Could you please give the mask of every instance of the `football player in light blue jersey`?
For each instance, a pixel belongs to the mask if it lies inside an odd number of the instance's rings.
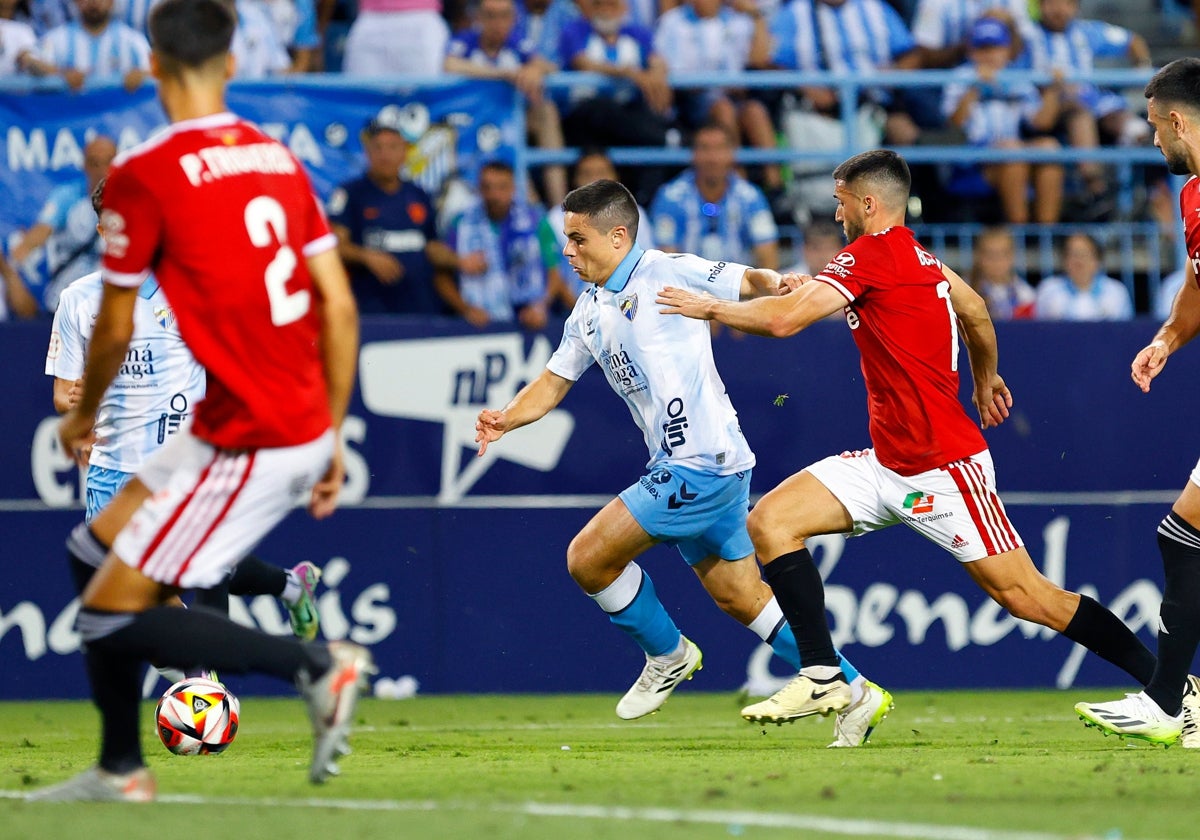
[[[779,656],[794,666],[800,661],[795,638],[758,567],[746,526],[751,476],[755,461],[714,363],[708,325],[660,314],[654,302],[659,289],[673,284],[730,299],[777,294],[782,286],[778,272],[681,254],[669,254],[637,247],[638,209],[631,193],[615,181],[599,180],[570,192],[564,202],[565,256],[588,286],[567,320],[562,341],[541,375],[520,391],[503,410],[482,410],[476,425],[480,455],[506,432],[534,422],[552,410],[593,362],[598,362],[612,388],[625,400],[650,452],[645,474],[600,511],[572,541],[567,551],[568,569],[575,581],[646,653],[646,668],[615,708],[619,717],[632,720],[657,711],[676,687],[702,666],[700,648],[681,634],[657,596],[650,578],[634,559],[657,542],[675,545],[719,606],[770,644]],[[833,746],[859,747],[893,706],[889,693],[867,681],[843,658],[842,668],[855,690],[854,702],[838,716]]]
[[[191,410],[205,394],[205,370],[193,359],[176,326],[171,308],[152,273],[140,288],[134,314],[134,330],[125,359],[97,412],[96,441],[89,452],[85,480],[86,507],[85,522],[76,528],[69,541],[73,577],[80,593],[108,550],[87,527],[96,514],[133,478],[143,463],[189,420]],[[99,271],[78,279],[63,290],[53,323],[44,373],[54,377],[53,403],[57,412],[66,413],[80,398],[88,345],[99,309],[103,283]],[[321,572],[307,560],[287,571],[252,556],[244,558],[224,585],[196,595],[198,604],[228,612],[228,595],[274,595],[286,603],[295,635],[311,641],[318,631],[318,617],[312,595]],[[90,197],[97,216],[101,212],[105,180],[100,179]]]

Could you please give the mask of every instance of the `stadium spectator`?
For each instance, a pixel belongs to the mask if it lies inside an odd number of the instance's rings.
[[[367,314],[440,314],[445,310],[434,281],[435,264],[453,264],[453,257],[447,245],[438,241],[435,224],[435,210],[427,192],[401,176],[408,145],[390,111],[386,109],[366,125],[360,137],[367,161],[364,175],[340,185],[330,196],[327,205],[330,223],[339,240],[338,253],[349,269],[352,287],[360,312]]]
[[[661,311],[719,322],[760,335],[786,337],[843,308],[860,352],[868,399],[871,448],[844,452],[813,463],[766,494],[753,508],[746,523],[767,579],[795,636],[805,664],[797,676],[772,697],[741,710],[745,720],[778,723],[842,710],[854,702],[830,634],[822,579],[807,542],[812,536],[834,533],[860,535],[903,523],[951,554],[985,593],[1016,618],[1033,621],[1067,636],[1146,684],[1155,668],[1155,657],[1121,620],[1093,598],[1065,590],[1039,572],[997,496],[994,466],[981,430],[1000,425],[1009,415],[1013,397],[997,369],[996,335],[982,299],[953,271],[921,246],[905,223],[911,180],[906,162],[892,151],[874,150],[853,156],[832,173],[848,244],[829,271],[787,294],[753,301],[724,300],[682,288],[664,288],[655,299]],[[958,366],[960,331],[968,351],[977,421],[961,405]],[[910,422],[915,410],[924,420]]]
[[[650,208],[655,240],[660,249],[669,252],[693,253],[711,261],[730,260],[773,270],[779,268],[778,231],[771,210],[762,191],[736,173],[734,166],[735,138],[724,125],[709,124],[697,131],[693,139],[692,166],[660,189]]]
[[[452,308],[474,326],[516,320],[527,330],[541,330],[545,325],[552,300],[564,298],[567,294],[558,263],[555,237],[540,207],[519,198],[514,171],[507,163],[492,161],[482,166],[479,177],[480,201],[458,218],[448,239],[459,260],[458,284],[442,273],[438,279],[442,293]]]
[[[842,248],[845,242],[841,227],[833,221],[825,220],[814,220],[807,224],[802,231],[803,240],[800,261],[786,269],[786,274],[814,275],[827,265]]]
[[[22,73],[34,72],[31,61],[36,60],[37,48],[37,36],[33,28],[28,22],[17,20],[15,16],[20,0],[0,0],[0,78],[13,76]]]
[[[45,246],[47,278],[32,290],[39,299],[42,310],[48,314],[55,311],[61,290],[75,279],[98,269],[102,252],[102,244],[96,229],[90,194],[106,175],[117,152],[116,146],[111,138],[101,136],[93,139],[84,148],[83,177],[53,189],[39,213],[37,221],[24,235],[12,250],[11,258],[14,265],[21,266],[38,249]]]
[[[449,28],[441,13],[441,0],[357,0],[358,12],[350,28],[345,44],[343,71],[346,76],[383,76],[401,74],[435,76],[441,73],[450,33]]]
[[[655,28],[654,49],[666,62],[669,73],[741,73],[749,68],[760,69],[767,67],[770,60],[770,38],[765,19],[752,0],[737,0],[729,4],[719,0],[687,0],[684,4],[668,10],[660,17]],[[679,90],[675,89],[675,105],[683,125],[692,130],[712,121],[726,127],[742,144],[761,149],[774,149],[778,146],[770,112],[762,102],[734,89],[709,88]],[[779,165],[767,165],[762,168],[761,185],[770,197],[778,197],[783,191]]]
[[[567,22],[581,18],[579,8],[573,0],[525,0],[518,8],[519,12],[518,29],[521,38],[529,50],[545,59],[557,67],[564,65],[559,50],[562,29]]]
[[[1095,69],[1096,59],[1123,59],[1136,66],[1148,67],[1152,59],[1145,39],[1130,30],[1098,20],[1079,19],[1079,0],[1039,0],[1040,18],[1024,35],[1028,65],[1038,71],[1060,74],[1086,74]],[[1103,142],[1136,146],[1147,138],[1149,129],[1145,122],[1131,112],[1125,98],[1119,92],[1102,89],[1093,84],[1076,82],[1066,86],[1061,130],[1070,146],[1078,148],[1095,148]],[[1113,207],[1104,165],[1093,161],[1079,163],[1077,168],[1084,181],[1079,216],[1088,219],[1099,219],[1109,214]]]
[[[14,19],[30,24],[39,37],[54,28],[78,18],[79,11],[73,0],[28,0],[28,3],[18,2]]]
[[[586,287],[586,283],[571,266],[563,251],[567,243],[565,228],[565,213],[560,203],[550,208],[547,214],[547,220],[555,235],[561,275],[570,295],[563,302],[568,309],[573,306],[576,298]],[[599,180],[618,181],[617,169],[605,151],[597,149],[584,149],[575,164],[572,173],[572,190]],[[639,221],[635,243],[644,250],[656,248],[649,215],[643,206],[638,205]]]
[[[121,77],[126,90],[133,91],[144,82],[149,65],[149,45],[144,35],[112,17],[113,0],[75,0],[79,13],[78,21],[67,22],[45,33],[38,45],[38,72],[61,76],[72,90],[79,90],[89,78]]]
[[[31,293],[22,279],[6,258],[0,255],[0,278],[3,282],[3,294],[0,294],[0,321],[6,320],[12,317],[27,319],[35,317],[39,310],[38,301]]]
[[[235,78],[240,79],[261,79],[289,73],[293,65],[285,45],[278,37],[275,24],[267,9],[260,0],[221,0],[233,6],[237,23],[233,38],[232,51],[235,61]]]
[[[517,14],[514,0],[481,0],[477,13],[478,23],[476,27],[452,36],[444,64],[446,72],[481,79],[501,79],[514,85],[524,96],[528,103],[526,113],[527,129],[539,148],[550,150],[562,149],[564,144],[561,123],[554,100],[544,95],[544,76],[556,68],[550,61],[532,52],[516,30]],[[567,191],[566,167],[553,164],[542,169],[543,196],[547,203],[556,204],[562,201]]]
[[[652,31],[626,21],[627,0],[581,0],[579,6],[585,18],[565,24],[561,33],[560,53],[564,69],[594,72],[610,77],[619,84],[616,91],[599,95],[593,90],[573,89],[563,125],[569,145],[631,146],[665,146],[673,128],[672,91],[668,84],[666,62],[654,49]],[[629,177],[639,202],[646,203],[665,177],[659,167],[640,167]]]
[[[1161,321],[1165,321],[1170,315],[1174,301],[1186,279],[1186,269],[1178,269],[1161,279],[1157,288],[1154,293],[1154,301],[1152,309],[1152,315]]]
[[[359,334],[353,298],[327,225],[302,166],[283,146],[226,110],[225,91],[234,20],[226,6],[213,0],[165,0],[151,14],[158,96],[172,126],[155,141],[139,146],[113,168],[105,189],[103,227],[123,240],[105,252],[104,287],[79,401],[59,421],[60,444],[79,461],[82,448],[93,443],[98,405],[127,353],[138,290],[151,268],[169,298],[181,332],[208,375],[207,392],[193,419],[90,524],[75,528],[69,547],[75,564],[98,552],[103,563],[83,595],[77,621],[94,700],[102,717],[99,764],[63,783],[34,792],[29,799],[145,802],[155,798],[155,780],[142,757],[137,684],[142,662],[166,662],[185,669],[202,663],[224,672],[269,674],[296,685],[307,700],[315,740],[309,779],[320,784],[338,771],[334,761],[349,734],[359,684],[372,665],[369,651],[350,642],[303,643],[242,627],[208,610],[180,610],[163,605],[177,591],[219,584],[241,552],[256,544],[305,498],[317,519],[333,513],[344,476],[338,435],[353,386]],[[178,166],[181,155],[200,155],[215,147],[246,166],[226,168],[203,189]]]
[[[810,71],[826,70],[841,75],[873,75],[882,71],[919,69],[920,56],[913,36],[897,12],[882,0],[793,0],[782,7],[771,22],[771,34],[774,40],[773,63],[780,68]],[[919,130],[911,115],[894,107],[887,115],[882,134],[889,143],[911,144],[919,137]],[[836,88],[802,87],[804,104],[817,114],[840,119],[840,104]],[[894,94],[885,88],[872,88],[865,92],[866,100],[891,107],[896,102]],[[803,148],[803,137],[788,135],[794,147]]]
[[[1129,291],[1124,284],[1102,272],[1102,248],[1095,239],[1085,233],[1075,233],[1066,238],[1062,246],[1063,273],[1043,279],[1037,286],[1036,317],[1041,320],[1097,321],[1107,320],[1127,320],[1134,316],[1133,302]]]
[[[919,0],[912,25],[912,32],[921,54],[921,66],[925,68],[954,68],[967,60],[971,45],[971,30],[976,20],[986,13],[990,17],[1005,21],[1016,34],[1012,58],[1018,57],[1024,48],[1020,35],[1032,25],[1029,16],[1028,0]]]
[[[1035,318],[1037,291],[1016,272],[1016,244],[1010,231],[1005,226],[995,226],[984,229],[974,238],[971,268],[969,278],[971,285],[984,300],[993,321],[1021,320]]]
[[[1060,143],[1048,135],[1061,116],[1063,90],[1061,85],[1050,85],[1040,90],[1031,83],[1018,84],[1000,80],[997,76],[1010,65],[1015,36],[1011,25],[1003,20],[985,15],[975,20],[971,27],[969,61],[956,71],[962,80],[945,86],[942,108],[948,122],[964,131],[970,145],[986,148],[1015,149],[1030,148],[1057,149]],[[1010,223],[1023,224],[1033,221],[1045,224],[1058,223],[1062,211],[1064,172],[1062,164],[1015,160],[975,165],[975,169],[999,196],[1004,219]],[[1027,132],[1038,135],[1026,140]],[[1032,215],[1030,190],[1032,184]]]
[[[321,68],[321,51],[322,41],[317,22],[316,0],[256,0],[266,11],[274,26],[276,40],[285,46],[291,58],[290,72],[295,73],[315,72]]]
[[[762,580],[744,527],[755,456],[745,441],[714,363],[709,330],[680,318],[665,318],[654,306],[655,293],[672,283],[726,300],[779,294],[782,278],[775,272],[685,255],[670,259],[659,251],[643,252],[633,240],[638,215],[632,195],[617,182],[597,181],[571,192],[565,202],[569,257],[593,289],[582,297],[566,323],[561,343],[544,370],[501,410],[481,410],[475,427],[480,457],[508,432],[539,420],[561,401],[592,364],[597,362],[615,392],[625,400],[650,450],[646,473],[594,516],[567,548],[567,567],[574,580],[645,655],[644,671],[615,707],[618,717],[630,721],[661,709],[672,691],[701,667],[701,650],[680,632],[636,558],[659,542],[674,544],[717,604],[728,614],[770,644],[775,653],[795,667],[801,659],[788,628],[780,622],[781,609]],[[891,696],[841,659],[851,699],[836,722],[834,747],[859,747],[893,707]]]

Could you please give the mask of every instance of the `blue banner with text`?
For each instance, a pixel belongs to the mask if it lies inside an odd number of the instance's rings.
[[[324,635],[371,644],[388,681],[411,675],[425,692],[602,691],[620,695],[638,674],[641,655],[570,580],[563,560],[570,539],[597,509],[640,476],[646,457],[640,433],[599,372],[588,372],[552,413],[475,457],[474,418],[483,407],[501,407],[546,365],[558,333],[474,332],[463,324],[365,319],[358,387],[344,430],[348,473],[344,510],[322,523],[297,510],[261,545],[262,558],[288,566],[307,558],[326,568],[319,595]],[[1013,415],[1003,427],[987,432],[1005,502],[1038,567],[1051,579],[1108,604],[1152,646],[1162,578],[1154,531],[1200,455],[1189,419],[1200,411],[1200,355],[1184,350],[1144,396],[1129,382],[1129,361],[1154,331],[1152,323],[1124,324],[1000,324],[1001,372],[1015,393]],[[851,541],[835,536],[814,540],[814,553],[828,582],[828,604],[837,643],[868,677],[894,688],[1123,684],[1124,674],[1042,628],[1012,620],[987,599],[952,558],[900,526]],[[49,378],[41,375],[49,323],[0,327],[0,423],[7,433],[0,440],[0,654],[7,670],[0,698],[86,697],[62,540],[81,514],[79,474],[56,447]],[[867,446],[865,403],[856,351],[844,325],[821,323],[788,342],[723,334],[715,340],[715,357],[757,459],[753,491],[760,494],[820,456]],[[704,649],[706,669],[689,688],[719,690],[767,686],[787,668],[713,605],[676,553],[657,547],[642,562],[681,628]],[[234,618],[273,632],[287,633],[287,613],[266,596],[234,604]],[[289,691],[283,684],[233,678],[235,690],[251,693]]]

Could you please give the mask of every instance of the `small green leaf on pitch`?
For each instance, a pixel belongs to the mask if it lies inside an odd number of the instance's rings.
[[[778,394],[774,399],[774,405],[778,407],[782,407],[786,402],[789,398],[790,394]]]

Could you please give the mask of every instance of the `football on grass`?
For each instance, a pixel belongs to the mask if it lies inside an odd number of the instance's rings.
[[[156,710],[156,728],[162,742],[171,753],[182,755],[215,754],[224,751],[235,738],[239,726],[240,704],[236,696],[220,683],[201,678],[187,678],[172,685],[161,697]]]

